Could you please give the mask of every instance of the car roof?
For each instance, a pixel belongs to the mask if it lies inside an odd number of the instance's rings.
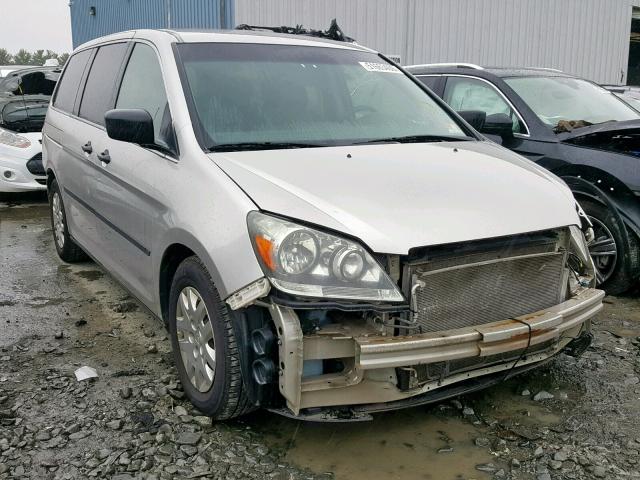
[[[537,67],[493,67],[495,66],[484,67],[472,64],[462,63],[448,63],[444,64],[426,64],[406,66],[405,68],[410,72],[414,74],[472,74],[482,77],[492,75],[503,78],[512,77],[528,77],[533,76],[556,77],[573,77],[573,75],[568,74],[556,69]]]
[[[17,69],[11,71],[5,76],[14,76],[21,75],[25,73],[41,71],[51,71],[62,70],[62,66],[30,66],[26,67],[21,67]]]
[[[178,30],[163,29],[159,30],[151,29],[143,29],[117,33],[92,40],[79,46],[78,50],[86,48],[106,42],[117,40],[137,39],[158,40],[163,38],[167,41],[181,43],[247,43],[313,46],[374,52],[372,50],[353,42],[337,41],[304,35],[297,35],[276,33],[265,31],[228,30],[196,30],[192,29]]]

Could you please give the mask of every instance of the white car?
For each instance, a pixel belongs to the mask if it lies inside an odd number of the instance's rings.
[[[0,65],[0,78],[8,76],[11,73],[17,70],[29,68],[31,68],[31,66],[25,65]]]
[[[42,136],[41,131],[51,95],[59,74],[59,68],[37,67],[14,71],[0,81],[0,193],[22,192],[46,189],[46,178],[42,163]]]

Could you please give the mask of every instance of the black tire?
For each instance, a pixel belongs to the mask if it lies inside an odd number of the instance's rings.
[[[64,261],[70,263],[74,263],[89,260],[87,254],[75,243],[70,235],[68,227],[66,214],[60,190],[56,179],[53,179],[48,189],[48,195],[52,230],[55,247],[59,257]],[[60,215],[62,224],[61,241],[56,232],[56,217],[54,204],[59,201]]]
[[[628,291],[634,284],[640,275],[640,245],[634,233],[628,230],[618,217],[605,206],[597,202],[583,199],[580,204],[587,215],[592,221],[596,235],[596,242],[598,238],[598,231],[608,230],[615,242],[616,257],[615,264],[611,263],[608,277],[598,287],[604,289],[609,295],[616,295]],[[607,257],[592,256],[598,269],[598,260],[602,261]]]
[[[240,353],[231,319],[207,270],[198,257],[193,256],[186,259],[179,265],[172,282],[169,301],[169,326],[174,357],[180,380],[187,396],[197,409],[217,420],[227,420],[248,413],[256,408],[249,402],[245,392],[240,361]],[[180,293],[187,287],[194,288],[202,298],[208,311],[208,320],[213,328],[215,351],[215,372],[212,384],[208,391],[202,392],[193,384],[186,371],[179,345],[176,320]]]

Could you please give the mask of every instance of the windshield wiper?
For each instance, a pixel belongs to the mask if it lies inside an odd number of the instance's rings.
[[[420,143],[443,142],[468,141],[473,140],[473,138],[467,136],[461,137],[457,136],[435,135],[411,135],[407,136],[401,136],[381,138],[358,142],[355,142],[354,145],[384,143]]]
[[[208,147],[206,151],[213,152],[245,151],[280,149],[307,148],[321,147],[321,144],[286,142],[243,142],[239,143],[233,143],[219,144]]]

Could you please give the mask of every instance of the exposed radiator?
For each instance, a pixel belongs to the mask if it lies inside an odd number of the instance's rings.
[[[564,270],[565,256],[563,252],[554,251],[503,258],[499,258],[436,269],[418,265],[413,270],[413,304],[417,311],[417,321],[423,332],[433,332],[485,324],[535,312],[562,302],[563,284],[566,280]]]

